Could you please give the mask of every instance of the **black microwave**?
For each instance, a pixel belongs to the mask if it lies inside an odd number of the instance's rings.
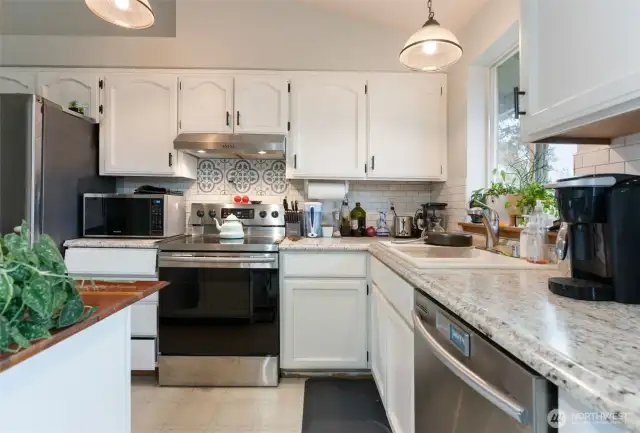
[[[186,223],[185,203],[183,196],[163,194],[84,194],[83,215],[83,236],[89,237],[138,238],[163,238],[179,235],[185,233]]]

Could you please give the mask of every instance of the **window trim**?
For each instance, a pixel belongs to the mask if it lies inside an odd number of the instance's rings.
[[[488,138],[487,155],[486,186],[488,187],[494,179],[493,171],[497,166],[497,139],[498,111],[499,103],[497,100],[497,72],[497,68],[521,50],[518,43],[507,51],[492,64],[489,68],[489,93],[488,98],[489,102],[488,117]],[[535,152],[536,148],[535,144],[529,142],[529,148],[531,152]]]

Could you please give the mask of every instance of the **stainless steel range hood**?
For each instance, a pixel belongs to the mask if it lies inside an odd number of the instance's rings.
[[[198,157],[234,158],[257,159],[281,159],[285,158],[286,136],[278,134],[235,134],[213,133],[183,133],[178,135],[174,141],[174,148],[191,154]]]

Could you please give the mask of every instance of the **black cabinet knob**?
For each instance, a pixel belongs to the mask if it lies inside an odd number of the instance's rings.
[[[216,216],[216,212],[213,210],[209,210],[208,214],[210,218],[215,218]]]
[[[267,216],[267,212],[263,210],[264,211],[260,211],[259,214],[259,215],[261,218],[265,218]]]
[[[273,218],[277,218],[279,215],[278,211],[273,211],[272,210],[271,215]]]
[[[201,218],[205,215],[203,210],[201,209],[196,212],[196,215]]]

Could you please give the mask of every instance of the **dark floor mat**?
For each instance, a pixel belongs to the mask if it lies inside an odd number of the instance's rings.
[[[374,381],[370,379],[352,379],[310,378],[305,383],[302,433],[392,433]]]

